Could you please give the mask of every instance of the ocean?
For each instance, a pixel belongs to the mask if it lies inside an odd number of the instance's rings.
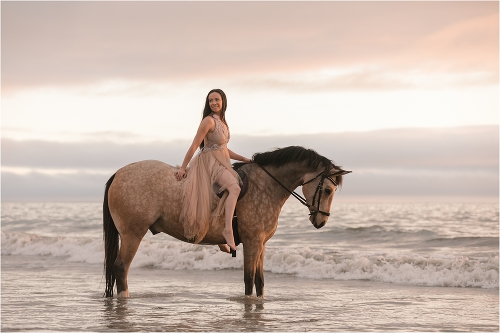
[[[2,203],[1,209],[1,296],[1,331],[499,331],[499,203],[401,202],[333,202],[330,218],[326,226],[318,230],[309,223],[307,210],[292,198],[283,206],[277,232],[267,244],[265,258],[265,297],[261,298],[244,296],[243,269],[243,246],[239,245],[236,259],[219,251],[217,246],[190,245],[164,234],[146,235],[132,264],[129,277],[130,299],[104,298],[102,222],[102,202],[76,203]]]

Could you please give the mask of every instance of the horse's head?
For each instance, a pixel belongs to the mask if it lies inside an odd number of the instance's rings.
[[[319,229],[325,225],[330,214],[330,208],[337,188],[342,185],[343,175],[350,173],[352,171],[347,171],[332,167],[333,168],[326,167],[322,172],[305,181],[302,186],[302,190],[307,202],[310,213],[310,217],[309,219],[315,228]]]

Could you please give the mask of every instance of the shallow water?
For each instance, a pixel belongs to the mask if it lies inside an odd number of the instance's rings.
[[[290,201],[283,208],[277,233],[267,245],[265,261],[265,299],[244,296],[241,244],[237,259],[217,251],[216,247],[185,244],[166,235],[146,236],[133,263],[129,278],[131,298],[126,300],[102,298],[104,291],[101,207],[101,203],[2,203],[2,331],[307,331],[498,331],[498,204],[424,204],[334,203],[332,217],[324,229],[316,230],[307,220],[307,210]]]
[[[367,281],[344,281],[303,279],[287,275],[266,273],[268,293],[264,298],[242,296],[243,287],[241,270],[224,270],[212,271],[164,270],[139,268],[131,272],[129,281],[133,288],[132,298],[128,299],[102,298],[103,283],[99,280],[102,272],[99,266],[65,262],[58,258],[44,257],[36,264],[17,256],[9,256],[2,261],[2,331],[48,330],[53,331],[299,331],[364,331],[435,331],[498,331],[498,290],[471,288],[450,288],[407,286]]]

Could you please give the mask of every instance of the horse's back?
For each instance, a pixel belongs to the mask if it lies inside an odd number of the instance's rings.
[[[134,220],[138,223],[142,222],[150,225],[164,214],[166,209],[170,210],[169,214],[175,214],[179,209],[179,202],[181,194],[181,186],[182,182],[177,181],[174,174],[177,168],[157,160],[148,160],[133,163],[123,167],[117,171],[108,193],[108,202],[113,218],[118,218],[122,220]]]

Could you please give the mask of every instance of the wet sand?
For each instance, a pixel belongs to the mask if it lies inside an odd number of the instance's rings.
[[[437,331],[498,331],[499,302],[498,289],[426,287],[365,281],[345,281],[305,279],[287,275],[266,273],[265,299],[244,296],[243,270],[194,271],[188,270],[165,270],[153,268],[136,268],[131,270],[129,278],[131,299],[103,299],[104,284],[101,265],[67,262],[62,258],[32,256],[2,256],[2,331],[48,330],[53,331]]]

